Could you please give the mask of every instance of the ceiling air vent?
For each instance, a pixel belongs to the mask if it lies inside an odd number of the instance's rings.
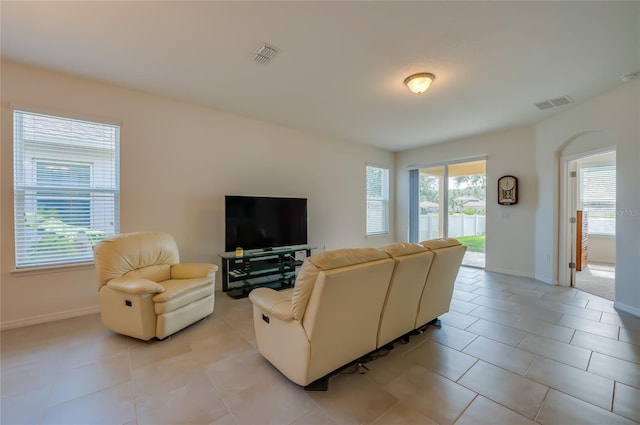
[[[279,51],[276,47],[267,44],[263,44],[258,47],[251,58],[251,60],[257,63],[261,64],[265,64],[269,63],[271,59],[277,55]]]
[[[538,109],[542,110],[546,110],[555,107],[563,106],[574,102],[569,96],[557,97],[559,98],[550,99],[534,104]]]
[[[549,109],[554,107],[554,105],[549,101],[543,101],[545,102],[536,103],[535,105],[538,109],[543,110]]]

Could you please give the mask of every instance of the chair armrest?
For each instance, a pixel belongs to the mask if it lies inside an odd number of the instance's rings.
[[[185,279],[205,277],[209,276],[213,277],[213,274],[218,270],[218,266],[213,264],[197,263],[179,263],[181,264],[176,264],[171,267],[171,279]]]
[[[165,288],[161,285],[151,280],[140,278],[132,278],[122,277],[109,280],[106,285],[110,288],[115,290],[132,294],[148,294],[161,293],[165,291]]]
[[[294,319],[291,307],[291,294],[276,291],[270,288],[256,288],[249,293],[249,297],[254,306],[266,313],[276,317],[285,321],[291,321]]]

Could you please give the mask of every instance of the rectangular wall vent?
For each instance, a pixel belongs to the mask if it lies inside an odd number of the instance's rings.
[[[556,107],[563,106],[574,102],[569,96],[564,96],[556,98],[547,100],[534,104],[539,110],[545,110]]]
[[[258,47],[250,59],[253,61],[260,64],[266,64],[277,55],[280,51],[275,47],[267,44],[263,44]]]

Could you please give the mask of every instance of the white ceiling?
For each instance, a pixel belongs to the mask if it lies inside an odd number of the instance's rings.
[[[578,103],[623,83],[619,76],[640,70],[640,1],[430,2],[370,1],[245,2],[241,1],[37,2],[1,1],[1,53],[4,58],[174,98],[296,128],[396,151],[534,123],[572,106],[563,106],[541,112],[532,104],[568,94]],[[410,93],[403,84],[404,77],[416,72],[433,72],[437,78],[429,91],[419,96]],[[254,63],[249,58],[263,41],[279,48],[280,52],[267,66]]]

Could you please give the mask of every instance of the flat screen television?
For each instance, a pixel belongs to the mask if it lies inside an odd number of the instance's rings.
[[[254,250],[259,249],[268,250],[279,247],[307,244],[307,199],[303,198],[268,197],[225,195],[225,252],[234,251],[238,246],[246,250]]]

